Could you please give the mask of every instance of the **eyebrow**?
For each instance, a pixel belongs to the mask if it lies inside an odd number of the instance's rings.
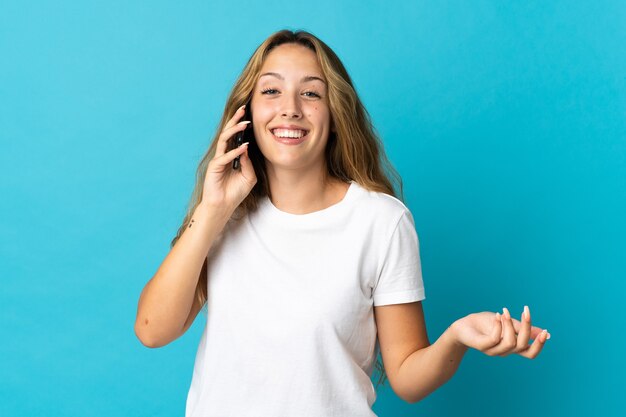
[[[325,84],[326,84],[325,80],[317,76],[316,76],[308,75],[310,76],[306,76],[301,79],[301,82],[308,82],[316,80],[320,81]],[[260,78],[264,76],[273,76],[281,80],[285,80],[283,76],[277,73],[273,72],[268,72],[263,74],[262,74],[258,77]]]

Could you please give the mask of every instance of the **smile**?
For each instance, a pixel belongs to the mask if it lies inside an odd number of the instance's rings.
[[[309,131],[302,130],[280,129],[273,129],[271,132],[274,137],[274,139],[281,143],[289,145],[296,145],[302,143],[307,137]]]

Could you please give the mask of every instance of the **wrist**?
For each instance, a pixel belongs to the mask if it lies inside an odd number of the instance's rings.
[[[446,331],[450,342],[455,348],[467,350],[469,348],[464,344],[463,344],[459,336],[458,326],[459,320],[454,321]]]
[[[227,222],[230,218],[234,212],[234,208],[231,208],[224,204],[215,204],[203,201],[201,201],[198,205],[194,211],[194,214],[199,214],[203,216],[208,216],[213,218],[217,220],[221,220]]]

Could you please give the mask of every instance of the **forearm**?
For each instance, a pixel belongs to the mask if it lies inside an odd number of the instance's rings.
[[[419,350],[410,355],[402,364],[397,374],[398,386],[394,389],[406,402],[413,403],[420,401],[445,383],[454,375],[464,355],[468,348],[455,341],[453,324],[442,334],[436,342],[425,348]]]
[[[151,346],[161,346],[170,342],[178,337],[190,312],[193,303],[200,272],[204,261],[210,248],[221,232],[228,219],[229,213],[225,213],[218,210],[211,210],[199,205],[192,217],[191,227],[186,229],[169,253],[153,277],[146,285],[140,297],[135,327],[135,331],[139,339],[145,344]]]

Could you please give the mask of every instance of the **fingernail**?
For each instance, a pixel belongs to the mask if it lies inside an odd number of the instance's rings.
[[[507,307],[503,308],[503,316],[508,319],[509,317],[510,319],[510,314],[507,308],[505,308]]]
[[[546,335],[546,339],[550,339],[551,335],[550,334],[547,330],[543,330],[545,331],[547,336]]]
[[[247,106],[245,104],[241,106],[240,109],[243,109]]]
[[[247,146],[249,143],[250,142],[246,142],[240,145],[241,146]]]
[[[544,329],[541,333],[540,335],[542,343],[543,341],[544,343],[547,338],[547,331]]]
[[[500,314],[498,311],[496,314],[496,319],[499,320],[500,320]]]
[[[522,314],[524,319],[527,320],[531,319],[530,318],[530,314],[528,306],[524,306],[523,314]]]
[[[239,124],[247,124],[252,122],[248,120],[247,121],[243,121],[237,123]]]

